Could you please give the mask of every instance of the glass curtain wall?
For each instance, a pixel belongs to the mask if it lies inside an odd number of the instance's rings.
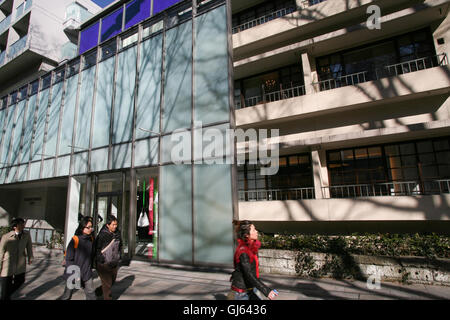
[[[192,2],[186,2],[169,10],[163,17],[147,21],[139,26],[107,41],[41,78],[37,85],[30,83],[28,96],[19,101],[11,93],[9,106],[0,111],[0,124],[5,130],[0,138],[1,182],[10,183],[6,180],[13,167],[20,182],[66,176],[86,176],[89,180],[95,175],[112,171],[130,172],[129,170],[156,167],[159,173],[144,177],[147,187],[151,177],[160,194],[158,221],[160,227],[156,237],[157,255],[160,260],[194,263],[228,263],[232,261],[233,239],[231,222],[233,217],[232,203],[231,164],[222,164],[229,151],[219,150],[210,154],[205,154],[217,143],[209,135],[194,137],[191,133],[199,128],[210,129],[222,139],[221,148],[226,148],[224,130],[230,127],[227,9],[224,1],[216,1],[207,7],[199,7],[201,12],[192,18]],[[186,146],[183,156],[185,163],[180,164],[173,160],[173,148]],[[116,205],[115,199],[97,199],[108,210]],[[181,129],[185,130],[185,140],[180,143],[173,135]],[[202,158],[213,160],[211,166],[201,162]],[[194,147],[201,151],[195,156],[190,152]],[[130,204],[125,210],[139,210],[139,205],[134,209]],[[214,222],[214,230],[206,230]],[[142,185],[135,192],[142,192]]]

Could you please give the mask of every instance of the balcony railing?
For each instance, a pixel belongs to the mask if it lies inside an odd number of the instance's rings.
[[[259,190],[243,191],[239,191],[239,201],[271,201],[294,200],[298,200],[315,199],[315,191],[314,187],[309,187],[307,188],[299,188],[281,189]]]
[[[289,8],[284,8],[258,18],[232,28],[232,32],[233,34],[258,26],[287,15],[295,11],[297,9],[294,7],[287,7]]]
[[[448,58],[445,53],[439,55],[421,58],[387,66],[370,71],[365,71],[322,81],[312,84],[317,90],[324,91],[342,87],[354,85],[364,82],[378,80],[384,78],[393,77],[408,73],[419,71],[445,65],[448,65]]]
[[[9,15],[9,16],[3,19],[0,23],[0,34],[4,32],[10,25],[11,21],[11,15]]]
[[[8,59],[10,60],[16,57],[17,56],[26,48],[27,44],[28,36],[25,36],[21,38],[13,44],[10,47],[8,51]]]
[[[254,106],[258,104],[262,104],[267,103],[278,101],[300,96],[306,94],[305,86],[299,86],[284,88],[284,90],[280,84],[280,90],[267,93],[265,93],[261,96],[256,96],[244,99],[245,98],[235,101],[235,108],[238,109]],[[264,93],[264,86],[262,90]]]
[[[322,189],[324,199],[325,198],[351,198],[366,197],[389,196],[409,196],[426,195],[450,193],[450,180],[443,179],[445,180],[419,181],[393,182],[374,184],[365,184],[347,185],[324,187]]]

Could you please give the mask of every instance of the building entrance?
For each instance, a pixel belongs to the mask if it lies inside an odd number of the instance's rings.
[[[109,214],[110,215],[114,216],[118,219],[122,217],[122,194],[118,192],[112,193],[101,193],[97,194],[95,201],[96,201],[97,215],[93,218],[96,224],[95,228],[98,233],[105,224],[106,224],[106,220]]]

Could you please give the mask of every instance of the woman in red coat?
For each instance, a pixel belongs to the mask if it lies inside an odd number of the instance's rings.
[[[274,299],[277,295],[276,291],[272,290],[263,283],[259,278],[259,271],[258,250],[262,244],[258,239],[258,232],[253,224],[249,220],[235,222],[236,228],[236,233],[238,240],[238,246],[236,249],[234,256],[234,271],[231,278],[232,283],[231,288],[235,300],[252,300],[259,299],[256,292],[260,292],[270,299]]]

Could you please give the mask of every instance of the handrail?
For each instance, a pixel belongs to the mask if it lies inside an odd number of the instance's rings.
[[[287,7],[289,8],[284,8],[263,16],[237,26],[232,28],[232,32],[233,34],[238,33],[251,28],[255,27],[259,25],[264,24],[275,19],[285,16],[295,11],[297,9],[294,7]]]
[[[255,106],[255,105],[260,104],[273,102],[288,99],[295,97],[301,96],[306,94],[306,90],[304,85],[300,86],[293,86],[283,89],[281,84],[280,86],[280,90],[267,93],[265,93],[262,95],[255,96],[248,98],[239,100],[235,102],[235,108],[237,109]],[[264,86],[262,90],[264,93]]]
[[[366,197],[389,196],[411,196],[437,194],[450,193],[450,179],[442,179],[440,180],[416,181],[391,182],[372,184],[363,184],[343,185],[324,187],[322,187],[323,198],[351,198]]]
[[[315,187],[307,187],[305,188],[298,188],[276,189],[265,189],[257,190],[239,191],[239,201],[271,201],[292,200],[296,200],[315,199]]]
[[[368,77],[366,75],[369,73],[366,71],[362,71],[364,72],[360,72],[342,76],[333,79],[329,79],[313,83],[312,85],[315,86],[319,86],[320,91],[324,91],[342,87],[359,84],[367,81]]]

